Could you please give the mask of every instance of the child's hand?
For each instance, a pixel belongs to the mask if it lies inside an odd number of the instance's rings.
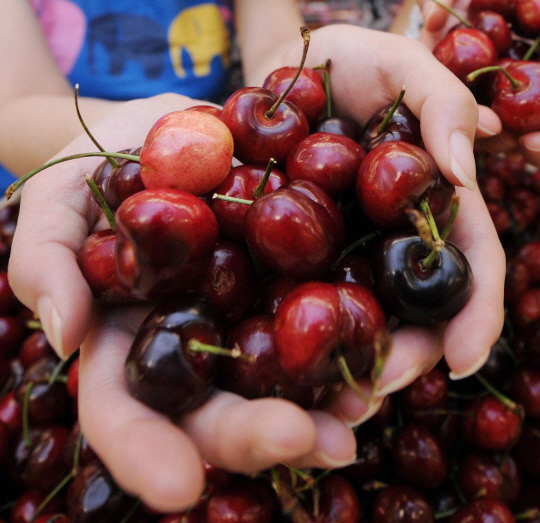
[[[91,333],[82,347],[80,405],[82,428],[92,445],[123,487],[161,510],[179,510],[195,502],[203,484],[200,456],[229,469],[250,472],[284,461],[300,466],[339,466],[354,458],[355,440],[347,425],[359,424],[377,409],[384,395],[402,388],[435,365],[444,353],[455,376],[469,376],[484,363],[503,323],[504,254],[479,191],[457,188],[461,198],[461,210],[451,238],[467,255],[475,276],[473,294],[467,306],[444,328],[403,327],[394,334],[394,349],[384,371],[377,400],[370,409],[348,388],[333,392],[323,412],[306,413],[290,403],[275,399],[248,401],[228,393],[218,393],[199,410],[185,417],[180,429],[130,397],[123,381],[123,363],[136,328],[147,310],[142,306],[116,311],[101,311],[94,321]],[[404,38],[342,25],[322,29],[312,35],[311,66],[333,58],[332,83],[336,109],[364,122],[374,111],[395,99],[404,83],[407,87],[405,102],[421,120],[424,143],[446,177],[454,183],[475,188],[475,173],[472,143],[475,133],[486,136],[486,131],[476,130],[478,111],[471,93],[420,44]],[[104,224],[84,182],[84,173],[91,173],[100,160],[86,159],[56,166],[32,178],[24,188],[20,217],[10,264],[11,284],[21,301],[38,313],[54,348],[65,357],[84,341],[92,320],[92,296],[76,264],[76,254],[91,230]],[[106,149],[117,150],[142,144],[151,125],[166,112],[187,107],[186,99],[172,94],[124,104],[92,129]],[[76,139],[60,155],[94,149],[86,138]],[[273,66],[294,64],[300,54],[299,45],[287,51]],[[493,119],[482,120],[483,129],[493,128]],[[369,381],[361,384],[370,393]]]

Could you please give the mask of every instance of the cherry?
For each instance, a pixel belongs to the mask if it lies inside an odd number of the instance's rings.
[[[184,110],[187,111],[193,111],[206,113],[211,115],[219,119],[221,119],[222,114],[222,110],[221,108],[208,105],[197,105],[199,106],[194,106]]]
[[[503,206],[498,203],[492,202],[488,202],[486,205],[498,235],[501,236],[510,230],[512,223],[512,219],[509,213]]]
[[[479,180],[479,183],[481,190],[483,196],[486,201],[501,201],[505,199],[506,191],[506,187],[503,181],[499,178],[495,176],[491,175],[486,175]]]
[[[17,434],[20,430],[22,426],[22,410],[15,398],[15,392],[9,392],[0,399],[0,421],[10,430],[11,434]]]
[[[540,418],[540,370],[528,368],[517,369],[512,378],[511,389],[512,398],[521,404],[524,408],[527,415],[534,418]]]
[[[366,429],[378,432],[390,425],[395,414],[396,406],[396,396],[390,395],[385,397],[378,411],[368,420],[362,425]]]
[[[451,518],[451,523],[468,523],[472,522],[485,523],[514,523],[515,519],[512,513],[508,507],[499,500],[488,498],[480,498],[470,502],[466,505],[458,510]]]
[[[226,179],[214,190],[217,194],[251,201],[254,197],[254,191],[263,179],[266,169],[255,166],[242,165],[232,168]],[[214,198],[210,204],[218,222],[220,233],[232,239],[239,240],[244,240],[244,218],[249,208],[247,205]],[[264,189],[264,194],[271,193],[286,183],[287,179],[285,174],[273,167]]]
[[[20,307],[20,303],[15,296],[9,284],[7,272],[5,271],[0,271],[0,314],[5,314],[16,311]]]
[[[327,194],[314,184],[307,181],[294,181],[271,193],[258,198],[250,207],[245,218],[246,241],[253,254],[259,258],[264,264],[286,276],[302,279],[315,278],[324,274],[337,257],[343,246],[344,240],[344,221],[336,205]]]
[[[260,482],[252,481],[242,481],[240,479],[213,494],[208,501],[206,508],[206,523],[271,523],[274,511],[274,502],[272,494],[266,485]]]
[[[398,475],[409,484],[421,488],[435,488],[441,485],[446,478],[448,471],[448,462],[441,447],[436,439],[427,428],[419,424],[412,423],[398,430],[394,437],[392,445],[392,456],[394,466]]]
[[[510,210],[516,221],[520,223],[522,230],[534,223],[537,217],[539,208],[538,197],[533,192],[526,189],[516,188],[511,191],[509,195]]]
[[[269,315],[252,316],[237,326],[231,334],[229,342],[229,346],[237,348],[244,354],[253,356],[255,360],[248,362],[235,358],[222,358],[219,363],[219,383],[222,388],[239,394],[249,399],[253,399],[265,397],[280,397],[296,403],[307,409],[313,407],[316,397],[314,389],[310,387],[300,385],[291,380],[282,369],[279,364],[274,342],[274,324],[273,317]]]
[[[10,518],[10,523],[33,523],[37,510],[45,499],[45,495],[36,491],[27,491],[18,498],[11,511]],[[60,508],[58,499],[52,499],[44,508],[47,512],[53,513]]]
[[[436,45],[433,51],[434,56],[463,82],[467,84],[472,82],[466,77],[476,70],[494,65],[497,58],[497,52],[493,43],[489,36],[482,31],[472,28],[463,28],[452,31]]]
[[[380,491],[374,501],[372,512],[372,521],[375,523],[433,523],[434,519],[433,511],[427,500],[418,491],[406,486],[391,486]]]
[[[97,464],[90,464],[80,471],[75,477],[69,488],[66,498],[68,506],[68,516],[70,521],[74,523],[118,523],[129,511],[134,502],[123,493],[114,482],[109,473]]]
[[[73,399],[77,400],[78,396],[79,372],[79,367],[80,361],[78,357],[72,364],[69,369],[67,376],[67,380],[66,387],[68,393]]]
[[[371,274],[370,262],[368,258],[358,254],[349,254],[344,257],[341,260],[328,276],[329,281],[334,282],[346,282],[359,284],[373,291],[374,286]]]
[[[257,282],[255,276],[255,269],[248,250],[243,246],[227,240],[220,240],[216,244],[212,259],[200,289],[200,293],[225,313],[230,323],[235,324],[245,318],[255,305]]]
[[[522,32],[535,38],[537,37],[540,30],[540,2],[536,0],[515,0],[516,5],[515,10],[517,21]]]
[[[507,262],[505,284],[505,290],[504,294],[506,300],[512,302],[517,300],[529,287],[531,280],[530,274],[526,264],[513,257]]]
[[[524,424],[523,431],[519,442],[516,448],[516,455],[518,460],[524,471],[536,480],[540,480],[540,425],[536,422],[529,422]]]
[[[140,169],[143,185],[148,189],[170,188],[198,195],[202,195],[212,190],[222,182],[229,172],[233,156],[233,137],[225,124],[214,116],[198,111],[176,111],[163,116],[153,126],[147,136],[140,155]]]
[[[0,421],[0,466],[6,463],[9,454],[10,446],[10,439],[11,433],[8,427],[4,423]]]
[[[0,357],[7,359],[15,356],[27,333],[22,323],[14,317],[10,316],[0,316]]]
[[[35,523],[70,523],[66,515],[62,514],[56,514],[52,515],[46,515],[38,517],[35,521]]]
[[[16,392],[16,399],[20,406],[23,406],[26,397],[28,393],[28,388],[32,383],[32,388],[28,397],[28,412],[31,424],[43,424],[52,422],[61,419],[67,411],[68,405],[68,397],[64,385],[58,382],[48,383],[58,364],[57,358],[53,356],[46,356],[35,363],[25,372],[23,382]]]
[[[392,107],[391,103],[378,111],[369,119],[364,128],[360,142],[367,152],[371,151],[380,144],[391,141],[399,141],[408,143],[420,147],[423,145],[420,128],[420,122],[408,108],[405,104],[400,104],[395,111],[385,128],[380,133],[378,130],[383,121]]]
[[[314,70],[310,68],[304,67],[301,72],[293,87],[288,94],[285,99],[298,107],[305,115],[310,124],[315,123],[325,108],[326,102],[326,97],[324,84],[319,74]],[[296,76],[298,69],[295,67],[283,67],[274,71],[268,75],[263,84],[263,88],[269,90],[277,96],[282,95],[287,89]]]
[[[519,250],[517,257],[527,268],[530,278],[533,283],[540,283],[540,241],[530,241]]]
[[[366,215],[378,228],[393,229],[410,225],[404,209],[414,205],[421,199],[428,200],[432,212],[435,218],[443,217],[449,210],[454,187],[442,177],[433,159],[423,150],[413,145],[403,142],[386,142],[373,150],[367,155],[360,168],[356,185],[358,199]]]
[[[514,320],[519,327],[524,327],[529,323],[539,318],[540,318],[540,288],[531,288],[522,294],[515,304],[513,312]]]
[[[45,334],[43,331],[36,331],[26,338],[19,350],[18,359],[25,370],[27,369],[38,360],[45,356],[51,355],[53,350],[48,341]]]
[[[514,12],[515,6],[515,0],[471,0],[469,7],[470,11],[474,12],[483,11],[487,10],[496,12],[502,15],[506,18],[511,18]]]
[[[161,297],[172,294],[185,284],[181,278],[184,265],[202,256],[214,246],[218,232],[217,222],[210,208],[198,198],[188,193],[171,189],[155,189],[139,192],[123,202],[117,212],[117,231],[116,268],[119,281],[133,295],[143,299]]]
[[[540,370],[540,319],[539,319],[532,322],[519,331],[513,343],[513,348],[515,353],[520,360],[528,362],[536,368]]]
[[[509,353],[509,349],[503,346],[504,341],[500,340],[491,347],[490,354],[487,361],[478,372],[481,376],[491,384],[495,386],[502,386],[507,383],[513,368],[512,365],[512,359]]]
[[[445,372],[435,367],[433,370],[419,377],[410,385],[401,392],[401,402],[403,413],[412,418],[416,412],[434,409],[441,409],[445,408],[448,397],[448,380]],[[421,416],[416,420],[423,423],[434,421],[432,416]]]
[[[498,499],[509,504],[515,502],[521,490],[521,475],[513,458],[509,456],[503,456],[499,459],[484,453],[473,452],[468,454],[460,461],[459,466],[458,480],[460,487],[467,498],[472,499],[479,496]]]
[[[307,137],[301,142],[291,149],[287,159],[286,168],[287,177],[291,180],[306,180],[314,183],[334,197],[353,187],[355,182],[358,170],[366,154],[361,146],[349,138],[329,133],[316,133]]]
[[[321,120],[314,126],[313,131],[315,133],[329,133],[348,137],[356,142],[361,138],[362,130],[356,121],[348,118],[333,116],[332,117],[328,117]]]
[[[471,18],[472,21],[475,28],[487,34],[494,44],[497,54],[501,55],[508,51],[512,43],[512,35],[508,23],[502,15],[493,11],[486,10],[475,13]]]
[[[162,517],[159,521],[159,523],[206,523],[205,516],[205,512],[204,508],[196,508],[184,513],[169,515]]]
[[[279,305],[286,295],[298,286],[299,282],[293,279],[281,276],[274,276],[266,279],[262,284],[260,290],[259,309],[262,314],[275,314],[276,311]]]
[[[117,302],[128,301],[130,297],[129,293],[119,283],[116,271],[115,260],[115,256],[117,241],[116,235],[112,230],[106,229],[92,234],[85,240],[77,256],[77,260],[79,267],[89,286],[95,298],[111,302]]]
[[[10,252],[19,212],[19,203],[11,203],[0,207],[0,256],[5,256]]]
[[[92,176],[92,178],[98,187],[101,193],[108,205],[112,210],[116,210],[121,202],[110,186],[111,177],[114,169],[113,164],[106,158],[95,170]],[[128,149],[118,151],[121,153],[130,153]],[[93,194],[94,201],[99,204],[99,202]]]
[[[453,318],[466,304],[472,292],[473,276],[469,263],[461,251],[447,241],[438,254],[437,260],[429,269],[425,269],[421,262],[429,255],[429,249],[418,236],[394,234],[389,236],[380,243],[372,260],[372,268],[376,293],[388,312],[402,320],[424,325],[430,325]]]
[[[522,490],[518,500],[512,507],[514,512],[522,516],[518,519],[524,520],[530,523],[537,523],[540,517],[539,512],[538,501],[540,498],[540,485],[526,485]],[[526,513],[529,512],[529,517],[523,517],[524,513]]]
[[[212,392],[212,380],[215,374],[216,356],[207,352],[195,353],[188,350],[188,342],[193,339],[221,347],[226,341],[225,321],[220,312],[204,300],[192,297],[186,297],[171,301],[159,306],[151,312],[142,325],[131,347],[125,366],[125,374],[129,391],[135,398],[149,406],[172,417],[176,417],[192,410],[203,404]]]
[[[521,154],[505,155],[490,155],[485,158],[485,173],[490,176],[494,176],[500,179],[509,187],[516,187],[522,183],[524,178],[525,162]]]
[[[513,60],[523,60],[529,51],[531,46],[531,44],[525,41],[515,39],[512,42],[512,44],[506,55],[509,58]],[[540,57],[538,48],[533,51],[533,53],[529,59],[534,60],[538,60]]]
[[[350,481],[353,485],[362,482],[368,482],[378,479],[383,474],[386,459],[384,446],[381,438],[376,437],[366,438],[360,438],[357,432],[357,457],[354,463],[343,469],[339,469],[339,474],[343,476]]]
[[[368,289],[352,283],[340,283],[334,284],[313,282],[301,285],[287,295],[277,309],[275,319],[275,342],[281,366],[290,377],[300,383],[313,384],[322,384],[329,381],[340,381],[344,358],[353,376],[359,377],[370,368],[374,360],[373,344],[376,336],[385,329],[386,321],[384,314],[375,297]]]
[[[12,479],[20,479],[27,488],[34,489],[47,493],[53,489],[60,482],[67,472],[63,459],[63,452],[69,433],[65,427],[55,426],[44,430],[36,429],[29,431],[30,445],[26,442],[25,436],[21,436],[16,444],[11,469]]]
[[[145,189],[145,187],[142,181],[140,164],[132,160],[122,159],[117,159],[118,166],[112,171],[109,183],[109,188],[120,203],[132,195]],[[141,147],[128,151],[128,154],[139,156],[142,149]]]
[[[70,468],[74,467],[75,455],[78,446],[79,448],[79,465],[83,467],[91,463],[100,461],[89,445],[85,437],[81,434],[79,422],[75,422],[70,432],[63,449],[63,461],[66,466]]]
[[[361,521],[361,509],[359,500],[351,484],[345,479],[337,475],[329,475],[322,479],[315,487],[318,491],[320,497],[317,509],[313,506],[309,507],[308,516],[309,523],[332,523],[336,522],[345,523],[355,523]]]
[[[522,417],[520,416],[519,409],[511,408],[498,399],[492,396],[485,396],[474,401],[468,407],[463,418],[463,433],[469,442],[474,444],[483,449],[494,451],[505,451],[510,449],[518,442],[521,432]]]

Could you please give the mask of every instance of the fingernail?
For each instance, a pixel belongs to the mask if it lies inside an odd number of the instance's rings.
[[[450,167],[453,173],[463,186],[472,191],[475,189],[476,185],[475,163],[472,146],[468,137],[462,132],[458,131],[454,131],[450,138],[450,157],[451,163]]]
[[[331,457],[323,451],[316,451],[313,453],[313,457],[314,457],[323,464],[326,468],[330,468],[334,469],[346,467],[356,461],[357,457],[356,452],[351,458],[344,460],[338,460]]]
[[[540,152],[540,135],[535,134],[533,135],[527,135],[520,138],[521,145],[531,152]]]
[[[52,303],[48,296],[42,296],[37,303],[37,313],[47,338],[50,343],[60,357],[65,358],[66,356],[63,349],[62,332],[63,332],[61,319],[59,313]]]
[[[380,389],[376,391],[376,396],[384,398],[386,396],[403,388],[407,385],[411,383],[416,377],[422,374],[423,367],[415,367],[406,370],[398,377],[390,382]]]
[[[372,398],[368,405],[367,409],[358,419],[354,420],[345,420],[346,425],[351,428],[354,428],[363,423],[372,417],[380,408],[385,398],[377,396]]]
[[[499,132],[497,131],[493,131],[479,124],[477,126],[478,131],[479,130],[486,135],[488,135],[485,137],[490,137],[499,134]]]
[[[453,372],[449,372],[449,378],[455,381],[467,378],[474,374],[483,367],[489,357],[489,352],[484,356],[478,360],[468,369],[458,374]]]

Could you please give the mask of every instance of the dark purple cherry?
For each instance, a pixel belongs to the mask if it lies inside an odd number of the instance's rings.
[[[523,470],[529,475],[537,481],[540,480],[540,423],[531,421],[524,424],[523,430],[518,444],[516,448],[516,456]]]
[[[448,396],[448,379],[446,373],[436,367],[434,369],[418,378],[410,385],[401,392],[401,401],[403,412],[408,418],[413,418],[420,423],[431,425],[439,421],[439,416],[427,415],[415,416],[416,413],[433,409],[445,409]]]
[[[448,242],[443,246],[432,266],[426,270],[422,264],[431,251],[417,235],[390,235],[379,244],[372,260],[372,268],[376,293],[388,312],[404,321],[425,325],[432,325],[452,318],[466,305],[472,292],[473,278],[471,267],[462,252],[455,246]]]
[[[504,295],[506,300],[510,302],[518,300],[521,295],[529,288],[531,278],[526,264],[516,258],[512,258],[507,263],[505,283],[505,291]]]
[[[79,445],[79,465],[83,467],[91,463],[99,461],[97,456],[89,445],[85,437],[81,435],[79,422],[76,422],[71,429],[63,450],[63,460],[66,466],[73,468],[76,449]]]
[[[540,318],[528,324],[525,328],[519,330],[512,344],[515,353],[521,361],[530,363],[531,365],[540,370]]]
[[[14,294],[9,284],[7,271],[0,271],[0,314],[6,314],[10,313],[15,312],[21,307],[20,303]]]
[[[0,358],[7,359],[14,357],[19,349],[21,344],[28,332],[21,321],[14,317],[10,316],[0,316]]]
[[[455,513],[451,518],[451,523],[514,523],[515,521],[513,514],[505,504],[498,500],[490,498],[480,498],[470,502]]]
[[[9,523],[33,523],[37,510],[45,499],[46,494],[31,490],[33,491],[28,491],[21,495],[17,500],[11,511]],[[44,511],[51,513],[55,512],[62,506],[58,497],[51,501],[45,506]]]
[[[193,296],[170,301],[159,306],[146,318],[133,343],[125,365],[125,372],[128,388],[131,394],[140,401],[157,410],[175,418],[200,406],[211,395],[217,355],[206,353],[193,353],[186,349],[191,338],[212,345],[223,346],[226,340],[226,326],[225,319],[221,312],[205,300]]]
[[[331,272],[328,277],[328,280],[332,282],[346,282],[359,284],[373,291],[374,286],[371,274],[370,262],[367,257],[357,254],[347,254]]]
[[[357,433],[357,458],[355,462],[345,468],[339,470],[339,474],[348,479],[353,485],[367,482],[379,479],[383,473],[386,459],[384,445],[381,438],[359,438]]]
[[[372,512],[372,519],[373,523],[435,523],[433,511],[430,505],[423,495],[411,488],[406,486],[391,486],[379,492],[374,502]]]
[[[317,123],[312,131],[314,133],[329,133],[347,137],[357,142],[360,138],[362,130],[359,124],[354,120],[349,118],[332,116],[332,117],[322,119]]]
[[[24,369],[27,369],[38,360],[45,356],[52,354],[53,350],[48,341],[44,332],[42,331],[36,331],[26,338],[21,347],[18,354],[18,359],[21,363]]]
[[[515,371],[511,382],[510,389],[512,398],[524,407],[526,415],[535,418],[540,418],[540,370],[529,368],[522,368]]]

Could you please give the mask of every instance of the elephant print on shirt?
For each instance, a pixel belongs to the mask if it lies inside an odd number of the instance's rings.
[[[228,68],[229,62],[230,39],[228,31],[219,8],[214,4],[207,3],[183,10],[171,23],[168,34],[169,40],[169,50],[174,70],[178,77],[183,78],[188,74],[182,60],[182,51],[185,50],[189,54],[193,67],[193,74],[197,77],[208,76],[211,72],[211,62],[216,57],[221,57],[224,68]]]
[[[126,62],[132,60],[139,62],[143,67],[145,76],[150,79],[159,78],[163,72],[167,51],[167,41],[164,26],[149,17],[124,13],[118,14],[107,14],[94,18],[89,25],[88,43],[89,47],[88,58],[90,67],[95,69],[95,46],[101,44],[107,50],[110,62],[109,71],[110,75],[119,75],[123,73]]]

